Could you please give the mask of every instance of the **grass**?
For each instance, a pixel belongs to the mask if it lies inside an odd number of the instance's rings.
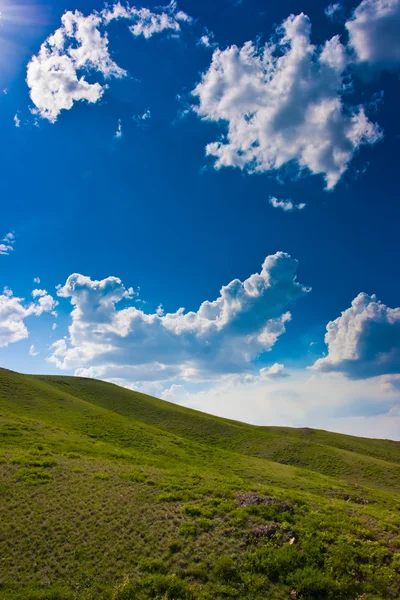
[[[256,427],[207,415],[108,384],[83,378],[29,376],[0,369],[0,600],[137,600],[155,598],[166,600],[259,599],[371,600],[400,598],[400,443],[359,438],[315,430]]]

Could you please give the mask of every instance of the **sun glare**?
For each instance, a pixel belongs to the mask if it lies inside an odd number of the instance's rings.
[[[0,23],[1,29],[16,26],[36,24],[41,22],[41,7],[32,3],[18,3],[2,0],[4,1],[0,1]]]

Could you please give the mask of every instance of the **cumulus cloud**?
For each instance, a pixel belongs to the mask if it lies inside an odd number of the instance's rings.
[[[400,0],[363,0],[355,10],[352,18],[346,22],[346,27],[349,33],[349,44],[353,49],[359,62],[375,69],[398,69],[400,65]]]
[[[35,283],[39,285],[41,281],[39,277],[36,277],[33,279],[34,283]]]
[[[127,19],[135,22],[129,28],[135,36],[142,35],[147,38],[166,29],[179,33],[182,22],[190,22],[190,17],[178,9],[177,4],[173,2],[163,11],[155,13],[145,8],[125,7],[119,3],[98,12],[85,16],[79,11],[67,11],[62,17],[62,26],[58,29],[41,45],[39,53],[31,58],[27,68],[27,83],[30,90],[30,97],[35,106],[33,112],[54,123],[62,110],[70,110],[75,102],[84,100],[90,103],[97,103],[103,95],[106,86],[98,81],[90,82],[86,78],[88,74],[100,74],[105,80],[112,77],[120,78],[126,75],[126,71],[117,65],[110,56],[108,36],[104,29],[112,21],[118,19]]]
[[[20,128],[21,124],[21,122],[18,114],[17,112],[14,116],[13,120],[16,128]]]
[[[328,347],[328,355],[317,360],[311,369],[328,372],[334,371],[343,373],[350,378],[369,378],[381,375],[400,374],[400,308],[389,308],[378,300],[375,295],[361,293],[353,301],[351,307],[346,310],[335,320],[328,323],[325,341]]]
[[[173,313],[166,313],[159,307],[156,312],[148,314],[134,306],[123,306],[133,298],[133,289],[127,290],[118,278],[112,276],[98,282],[79,274],[71,275],[58,291],[60,297],[70,299],[73,306],[69,336],[55,342],[50,360],[63,369],[79,369],[78,373],[96,377],[124,379],[130,381],[165,381],[181,378],[189,380],[209,380],[227,373],[245,373],[253,370],[252,360],[262,353],[270,350],[283,333],[291,317],[288,307],[310,290],[296,281],[297,262],[288,255],[281,252],[265,258],[261,271],[242,281],[235,279],[222,288],[216,300],[203,302],[197,311],[187,312],[182,308]]]
[[[301,210],[305,208],[307,204],[303,203],[296,204],[291,200],[278,200],[278,198],[274,197],[270,197],[269,200],[270,204],[275,208],[281,208],[283,211],[288,212],[292,212],[295,210]]]
[[[30,96],[36,108],[34,112],[54,123],[61,111],[71,109],[75,101],[85,100],[90,103],[95,103],[100,99],[105,89],[99,82],[89,83],[85,78],[85,72],[99,72],[105,77],[121,77],[126,73],[112,61],[109,53],[107,36],[99,31],[102,20],[99,15],[93,14],[86,17],[79,11],[72,12],[68,11],[62,17],[62,26],[58,29],[42,44],[38,55],[33,56],[27,67],[27,83],[30,89]]]
[[[15,238],[14,234],[10,232],[9,234],[8,232],[0,242],[0,255],[8,255],[12,252],[14,248],[13,247],[15,242]]]
[[[215,158],[215,167],[237,167],[251,173],[275,171],[286,165],[295,164],[299,170],[324,175],[327,189],[334,188],[360,146],[377,142],[383,136],[378,126],[370,122],[362,105],[352,107],[345,103],[343,97],[346,87],[344,76],[348,61],[347,53],[338,36],[329,39],[320,48],[310,43],[311,23],[307,15],[301,14],[286,19],[277,31],[278,41],[270,41],[263,46],[249,41],[240,48],[234,45],[224,50],[218,49],[214,51],[211,64],[192,93],[199,103],[193,108],[202,119],[222,123],[227,127],[227,134],[222,140],[208,144],[205,154]]]
[[[43,313],[53,312],[58,302],[44,290],[33,290],[32,295],[34,301],[27,304],[24,303],[24,299],[14,296],[12,290],[5,288],[0,296],[0,347],[6,347],[8,344],[17,342],[28,337],[28,330],[24,322],[28,317],[33,316],[40,317]]]

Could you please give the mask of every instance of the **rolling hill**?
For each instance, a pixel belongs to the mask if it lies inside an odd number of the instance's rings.
[[[0,600],[127,600],[155,598],[173,600],[236,598],[272,600],[288,598],[332,600],[400,598],[400,442],[373,440],[314,430],[254,426],[211,416],[96,380],[72,377],[20,375],[0,368]]]

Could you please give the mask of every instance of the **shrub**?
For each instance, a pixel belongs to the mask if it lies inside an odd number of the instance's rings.
[[[175,540],[171,542],[170,542],[169,546],[168,546],[171,553],[176,553],[180,551],[181,551],[182,547],[181,543],[179,541]]]
[[[48,472],[41,468],[21,468],[17,473],[17,479],[22,483],[29,485],[43,484],[52,481],[52,476]]]
[[[229,582],[235,579],[237,575],[237,571],[235,562],[230,555],[224,555],[219,558],[215,563],[213,571],[215,577],[224,581],[225,582]]]
[[[150,594],[152,598],[160,598],[164,597],[168,600],[190,600],[192,597],[189,586],[175,574],[163,575],[165,574],[152,574],[143,578],[143,586]]]
[[[120,583],[115,589],[111,597],[111,600],[137,600],[137,594],[140,588],[139,582],[133,582],[127,577]]]
[[[94,479],[97,480],[109,480],[110,478],[109,474],[107,473],[98,473],[94,474]]]
[[[143,558],[138,564],[138,569],[143,572],[154,573],[166,573],[167,569],[165,562],[161,559]]]

